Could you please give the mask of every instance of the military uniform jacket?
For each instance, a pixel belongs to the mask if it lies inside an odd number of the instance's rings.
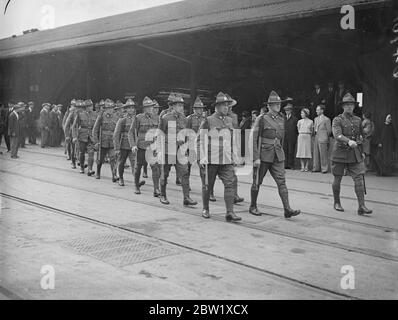
[[[159,117],[160,118],[161,118],[166,114],[171,112],[172,111],[170,107],[160,112]]]
[[[335,139],[333,147],[331,156],[331,160],[335,162],[346,163],[355,163],[363,161],[362,153],[360,149],[362,142],[363,133],[362,130],[361,119],[355,115],[349,116],[343,113],[339,115],[333,119],[332,128],[333,135]],[[360,147],[354,148],[349,147],[348,142],[350,140],[356,141]]]
[[[206,118],[201,115],[198,115],[194,113],[187,117],[187,128],[191,129],[197,133],[199,130],[201,124],[205,119]]]
[[[129,130],[128,135],[129,142],[131,147],[135,146],[140,149],[146,150],[147,148],[153,141],[145,141],[145,137],[148,131],[152,129],[157,129],[159,125],[159,116],[147,113],[141,113],[134,118]]]
[[[117,122],[119,118],[116,113],[112,110],[104,109],[106,110],[99,114],[97,118],[92,131],[92,135],[95,143],[100,142],[101,148],[114,148],[113,141],[113,135]],[[100,135],[101,130],[101,141],[99,141]]]
[[[199,159],[207,154],[207,159],[209,164],[223,165],[234,164],[232,142],[233,120],[228,116],[224,116],[217,112],[216,112],[204,119],[200,127],[200,130],[208,130],[208,141],[203,141],[203,135],[199,135],[198,139],[200,147],[200,153],[198,157]],[[229,136],[225,135],[221,131],[223,130],[229,130],[230,132]],[[217,132],[219,136],[213,136]]]
[[[179,113],[175,111],[170,111],[172,112],[167,113],[160,118],[159,127],[160,130],[164,133],[165,137],[165,142],[166,154],[168,154],[168,135],[170,123],[175,123],[176,127],[175,131],[177,137],[179,132],[187,127],[187,119],[184,115]],[[177,138],[177,148],[180,143],[185,141],[186,140],[182,141]]]
[[[275,161],[280,162],[285,160],[285,155],[283,150],[284,130],[284,117],[281,113],[275,114],[270,112],[258,117],[255,122],[252,130],[253,140],[253,159],[254,161],[259,159],[264,162],[274,163]]]
[[[49,127],[49,112],[47,110],[43,108],[40,112],[39,125],[42,130],[46,128],[48,129]]]
[[[71,138],[72,136],[72,126],[75,118],[76,112],[77,111],[72,111],[74,112],[69,112],[68,116],[65,122],[64,128],[64,132],[66,138],[67,137]]]
[[[132,147],[129,142],[128,134],[135,117],[135,115],[130,113],[126,114],[124,114],[122,118],[119,119],[116,125],[115,130],[113,136],[113,141],[115,150],[130,150]]]
[[[78,112],[74,120],[72,127],[72,136],[75,140],[76,137],[79,141],[85,142],[88,142],[90,135],[90,124],[89,115],[87,111],[82,111]]]

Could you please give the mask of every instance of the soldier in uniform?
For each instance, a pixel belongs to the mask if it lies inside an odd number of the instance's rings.
[[[132,123],[135,117],[135,103],[130,97],[123,106],[116,107],[122,109],[123,113],[122,112],[121,117],[117,122],[113,136],[113,141],[114,147],[116,154],[116,158],[119,159],[118,167],[119,179],[119,185],[124,187],[124,172],[125,164],[128,157],[130,162],[133,175],[136,161],[136,149],[133,149],[130,145],[128,137],[128,133]]]
[[[111,168],[112,176],[112,182],[118,181],[116,174],[116,159],[113,142],[113,135],[117,122],[119,118],[113,108],[115,103],[110,99],[106,99],[103,112],[100,113],[97,118],[92,131],[92,135],[95,143],[99,149],[100,155],[99,161],[97,165],[96,179],[100,179],[101,168],[107,154],[109,154],[109,160]]]
[[[176,125],[176,135],[178,136],[179,131],[186,129],[187,123],[187,119],[184,114],[184,100],[180,94],[170,93],[168,100],[169,105],[172,111],[160,117],[159,128],[165,135],[165,141],[164,164],[162,165],[162,169],[160,183],[161,190],[160,201],[163,204],[169,204],[166,194],[167,181],[172,163],[170,162],[175,162],[176,173],[179,178],[180,176],[183,192],[183,205],[186,206],[196,205],[198,203],[192,200],[189,195],[189,184],[188,163],[181,163],[178,158],[178,147],[186,142],[184,141],[186,140],[168,141],[168,136],[169,124]],[[176,143],[176,148],[171,148],[176,150],[170,150],[169,144]],[[174,155],[173,151],[177,151]]]
[[[57,107],[54,103],[51,107],[51,111],[49,113],[49,139],[50,141],[49,142],[51,147],[55,147],[57,142],[58,124]]]
[[[335,139],[331,157],[332,163],[332,172],[334,179],[332,186],[334,198],[334,209],[338,211],[344,211],[341,205],[340,198],[340,187],[342,178],[345,169],[351,176],[355,185],[355,191],[358,201],[359,206],[358,211],[358,215],[370,214],[373,212],[365,206],[364,192],[365,194],[364,181],[365,168],[364,161],[364,157],[360,148],[363,140],[362,132],[361,119],[352,113],[357,103],[351,94],[347,93],[343,98],[336,107],[343,108],[344,112],[333,119],[332,128],[333,135]]]
[[[233,211],[235,189],[234,191],[234,164],[235,160],[233,154],[224,149],[227,144],[232,145],[232,134],[233,128],[232,118],[227,116],[228,111],[228,107],[232,101],[224,93],[219,92],[216,98],[215,105],[215,111],[212,115],[207,117],[202,123],[200,127],[199,143],[200,147],[200,158],[199,162],[200,168],[200,173],[202,181],[202,193],[203,207],[202,216],[210,219],[209,206],[210,189],[212,191],[217,174],[224,184],[224,198],[226,206],[226,220],[234,222],[242,220]],[[229,141],[225,137],[225,130],[229,130]],[[220,135],[224,138],[222,144],[220,141]],[[214,138],[212,132],[217,134]],[[212,150],[216,150],[215,154]]]
[[[43,103],[42,108],[40,112],[39,124],[41,132],[41,148],[46,148],[44,147],[48,146],[49,140],[49,113],[50,103]]]
[[[78,100],[73,100],[73,104],[69,110],[69,112],[64,125],[64,131],[67,143],[69,143],[68,147],[70,151],[70,159],[72,163],[72,169],[76,169],[76,156],[77,158],[76,149],[76,145],[74,141],[73,142],[72,131],[72,127],[77,111],[77,104]],[[81,103],[80,100],[79,103]]]
[[[280,112],[282,100],[276,92],[272,91],[269,96],[268,103],[269,110],[268,113],[261,115],[257,118],[252,129],[254,170],[253,171],[253,183],[251,189],[251,203],[249,211],[252,214],[258,216],[262,214],[257,207],[257,199],[260,187],[267,172],[269,170],[278,187],[278,192],[283,204],[285,219],[300,214],[300,210],[295,210],[291,209],[288,198],[288,191],[285,180],[285,165],[284,167],[285,155],[283,150],[284,130],[284,117]]]
[[[143,113],[137,115],[131,125],[128,134],[130,145],[133,149],[137,151],[137,160],[134,174],[135,188],[135,194],[141,194],[140,188],[144,183],[140,182],[141,168],[147,164],[147,153],[152,152],[151,145],[155,140],[149,141],[145,138],[149,130],[157,130],[159,123],[159,117],[153,113],[153,108],[156,104],[156,102],[148,97],[143,98]],[[157,162],[151,163],[153,186],[154,184],[154,191],[153,193],[154,197],[159,197],[160,193],[159,188],[160,166]]]
[[[90,138],[91,132],[89,114],[87,110],[88,104],[84,101],[78,100],[76,104],[77,109],[76,114],[72,126],[72,132],[73,142],[79,150],[80,173],[84,175],[85,161],[85,153],[88,152],[88,145],[91,143]],[[93,161],[94,154],[94,150],[92,149],[89,154],[89,159],[91,158]],[[89,169],[89,174],[92,169],[92,161],[91,163],[91,169]]]
[[[239,125],[238,118],[237,114],[232,111],[232,108],[237,104],[237,100],[232,99],[230,95],[226,94],[227,97],[229,101],[228,110],[227,116],[231,118],[232,119],[233,129],[239,129]],[[238,194],[238,180],[235,171],[234,172],[234,204],[239,203],[244,201],[244,198],[240,197]]]
[[[69,130],[68,133],[65,129],[65,125],[68,118],[70,114],[74,112],[76,100],[74,99],[72,99],[70,103],[70,107],[68,109],[65,113],[62,120],[62,128],[64,132],[65,142],[65,147],[67,154],[68,155],[67,160],[71,160],[72,158],[72,152],[71,141],[71,137],[69,134]]]
[[[197,134],[198,134],[201,123],[206,119],[203,115],[203,111],[205,107],[203,103],[199,97],[197,97],[194,103],[193,108],[194,112],[190,115],[187,118],[187,129],[191,129],[192,130]],[[191,167],[192,165],[190,161],[188,164],[188,171],[189,177],[191,172]]]
[[[62,109],[63,105],[62,104],[58,104],[57,107],[57,116],[58,124],[57,137],[56,146],[59,147],[61,146],[63,132],[62,123]]]
[[[34,107],[34,103],[33,101],[29,101],[28,103],[27,118],[28,138],[28,142],[31,144],[36,144],[36,129],[35,120]]]

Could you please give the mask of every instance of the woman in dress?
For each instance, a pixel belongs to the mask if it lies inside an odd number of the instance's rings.
[[[301,171],[308,171],[308,165],[309,161],[312,157],[311,146],[311,139],[313,132],[313,121],[307,117],[309,117],[310,112],[308,108],[303,108],[301,111],[301,115],[302,119],[298,121],[297,125],[299,136],[298,134],[297,152],[296,157],[300,159],[301,165]]]
[[[387,116],[383,125],[377,146],[378,148],[376,157],[377,171],[377,175],[384,176],[389,174],[393,171],[394,163],[394,158],[395,148],[397,141],[395,129],[392,123],[392,118],[390,114]]]

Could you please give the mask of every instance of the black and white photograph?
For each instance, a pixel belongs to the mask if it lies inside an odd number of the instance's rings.
[[[165,319],[254,315],[249,302],[271,300],[398,300],[398,0],[23,0],[0,0],[0,300],[105,300],[144,301],[143,316],[161,316]]]

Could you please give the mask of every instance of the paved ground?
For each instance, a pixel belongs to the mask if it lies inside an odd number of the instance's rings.
[[[267,213],[259,218],[248,214],[250,195],[250,175],[239,176],[239,192],[246,201],[234,208],[243,219],[242,224],[225,223],[221,183],[217,182],[216,189],[217,203],[211,203],[212,220],[201,219],[201,204],[194,208],[183,208],[181,189],[174,184],[174,168],[169,183],[169,206],[165,206],[152,196],[152,181],[147,179],[141,195],[134,195],[130,168],[126,173],[126,187],[111,183],[109,166],[105,165],[101,181],[88,177],[71,168],[63,153],[63,148],[44,149],[29,145],[21,150],[19,159],[13,161],[2,147],[0,158],[0,299],[288,299],[398,299],[398,177],[367,176],[368,206],[374,210],[373,216],[361,217],[356,214],[357,205],[350,177],[343,178],[342,203],[346,210],[343,214],[332,210],[331,175],[288,171],[287,179],[292,207],[301,209],[303,214],[290,220],[284,220],[275,184],[270,176],[266,178],[259,199],[261,211]],[[351,266],[354,273],[349,273],[354,289],[342,289],[342,266]],[[200,202],[200,181],[195,167],[191,181],[192,198]]]

